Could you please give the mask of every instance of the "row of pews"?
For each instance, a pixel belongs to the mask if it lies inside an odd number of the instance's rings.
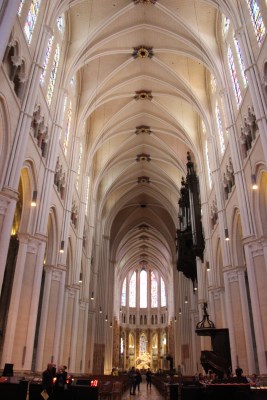
[[[164,375],[153,375],[152,380],[153,384],[163,396],[165,400],[224,400],[228,399],[241,400],[267,400],[267,387],[253,387],[248,383],[211,383],[204,386],[194,381],[194,377],[190,376],[177,377],[175,376],[172,377]]]

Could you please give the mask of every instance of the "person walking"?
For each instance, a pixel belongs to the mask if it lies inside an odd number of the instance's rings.
[[[53,394],[54,396],[54,385],[55,371],[55,367],[52,363],[48,363],[47,365],[47,369],[42,373],[42,383],[43,391],[46,392],[49,397],[50,400],[54,399]]]
[[[152,373],[149,367],[146,373],[147,388],[147,390],[149,386],[151,390],[152,378]]]
[[[130,388],[130,395],[135,395],[137,382],[137,374],[135,368],[136,367],[132,367],[130,371],[129,372]]]

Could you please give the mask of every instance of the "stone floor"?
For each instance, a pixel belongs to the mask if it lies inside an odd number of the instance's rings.
[[[136,395],[130,395],[130,394],[129,390],[124,393],[122,397],[122,400],[142,400],[146,399],[151,400],[163,400],[164,398],[152,384],[151,389],[149,387],[147,390],[147,386],[144,378],[143,376],[143,381],[140,385],[140,391],[136,390]]]

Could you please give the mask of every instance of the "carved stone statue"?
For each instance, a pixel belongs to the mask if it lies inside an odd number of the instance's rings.
[[[251,127],[252,140],[255,140],[256,136],[256,132],[258,131],[258,127],[256,122],[256,118],[253,107],[250,107],[249,105],[248,110],[248,118],[247,116],[248,123]]]
[[[247,144],[247,139],[244,132],[243,128],[241,128],[240,141],[241,151],[242,157],[244,160],[247,156],[248,147]]]
[[[249,149],[251,149],[252,145],[252,137],[251,128],[249,124],[248,123],[246,118],[244,118],[244,132],[246,137],[247,143],[248,150]]]
[[[226,175],[224,172],[223,176],[223,180],[224,192],[225,200],[227,200],[228,199],[229,189],[227,178],[226,179]]]

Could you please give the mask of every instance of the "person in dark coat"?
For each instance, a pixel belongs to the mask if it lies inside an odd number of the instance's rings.
[[[147,390],[149,386],[151,390],[152,378],[152,373],[149,367],[146,373],[147,388]]]
[[[57,400],[63,400],[65,396],[65,391],[67,388],[67,373],[64,366],[59,366],[58,370],[55,377],[55,384],[54,388],[55,398]]]
[[[55,371],[55,367],[53,364],[49,363],[47,364],[47,368],[42,374],[42,384],[43,390],[45,390],[46,391],[48,395],[50,400],[51,400],[55,397],[53,397],[54,391],[54,385]]]
[[[141,373],[139,369],[136,369],[137,378],[136,379],[136,386],[138,390],[139,393],[140,391],[140,383],[142,382],[142,378]]]

